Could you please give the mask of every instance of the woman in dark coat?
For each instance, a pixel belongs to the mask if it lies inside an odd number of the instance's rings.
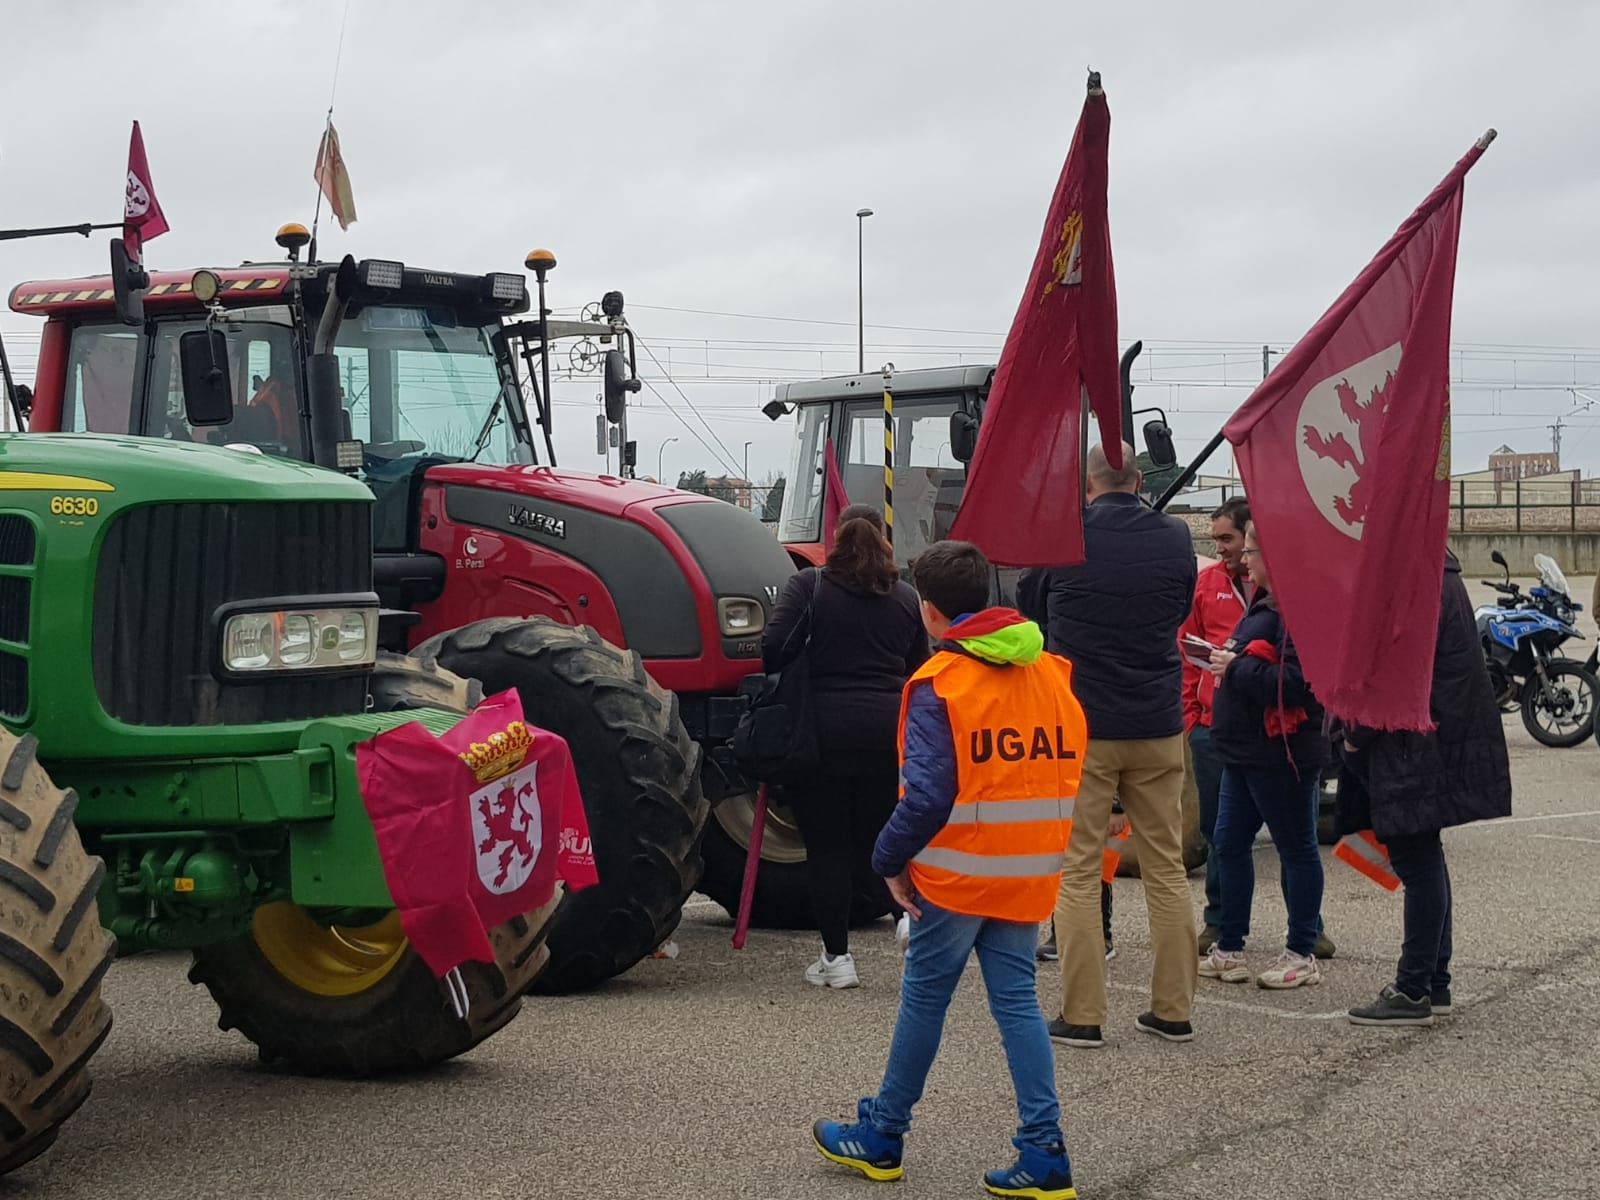
[[[1440,832],[1447,827],[1510,815],[1512,794],[1510,768],[1501,715],[1495,701],[1458,559],[1446,552],[1430,701],[1435,732],[1386,732],[1351,726],[1342,731],[1343,762],[1338,802],[1338,822],[1341,835],[1369,828],[1387,849],[1391,867],[1404,886],[1404,940],[1394,983],[1385,987],[1374,1003],[1349,1010],[1352,1023],[1371,1025],[1428,1025],[1451,1011],[1452,895]]]
[[[879,513],[868,505],[852,505],[842,512],[824,568],[803,569],[790,580],[764,633],[764,669],[775,673],[800,653],[807,654],[821,765],[814,779],[784,788],[806,848],[812,906],[823,941],[823,954],[805,972],[811,984],[839,988],[857,986],[859,980],[849,948],[849,926],[853,895],[859,890],[875,896],[897,916],[897,934],[904,940],[910,928],[870,866],[871,848],[898,799],[898,720],[904,683],[930,654],[916,592],[899,578]]]

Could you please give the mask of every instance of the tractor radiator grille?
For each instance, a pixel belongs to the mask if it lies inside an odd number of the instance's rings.
[[[368,680],[366,675],[225,682],[215,675],[220,630],[214,619],[219,607],[231,601],[371,592],[371,508],[361,503],[169,503],[132,509],[118,517],[107,533],[98,566],[94,613],[93,664],[98,698],[109,715],[131,724],[156,726],[265,723],[358,713],[365,709]]]

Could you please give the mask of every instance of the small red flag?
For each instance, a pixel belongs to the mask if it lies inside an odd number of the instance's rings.
[[[1307,680],[1330,714],[1373,729],[1431,730],[1429,698],[1449,512],[1449,337],[1464,176],[1492,139],[1492,130],[1450,171],[1336,302],[1288,354],[1223,428],[1233,443],[1278,600],[1299,652]]]
[[[1097,415],[1103,449],[1113,466],[1122,465],[1121,395],[1118,362],[1115,285],[1106,203],[1110,117],[1098,74],[1091,74],[1088,95],[1049,210],[1033,269],[997,366],[960,510],[950,537],[975,542],[994,563],[1013,566],[1054,566],[1083,561],[1081,441],[1084,403]]]
[[[142,243],[168,231],[169,227],[153,187],[139,123],[134,120],[131,134],[126,181],[123,241],[126,252],[132,261],[142,263]]]
[[[848,495],[838,465],[833,441],[830,437],[825,443],[825,463],[822,540],[824,547],[831,546],[841,513],[849,504]]]
[[[524,724],[519,695],[510,689],[487,700],[443,736],[436,738],[417,722],[408,723],[357,745],[357,769],[363,800],[372,821],[386,880],[406,934],[430,969],[441,978],[463,961],[494,961],[486,930],[548,903],[559,879],[575,890],[599,880],[569,747],[559,735]]]

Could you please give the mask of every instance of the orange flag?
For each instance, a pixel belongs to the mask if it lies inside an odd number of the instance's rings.
[[[343,231],[357,219],[349,175],[340,151],[338,136],[330,120],[319,148],[314,176]]]

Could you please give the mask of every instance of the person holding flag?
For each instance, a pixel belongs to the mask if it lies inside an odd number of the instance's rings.
[[[1286,621],[1295,629],[1304,675],[1345,735],[1340,824],[1351,832],[1367,819],[1376,837],[1401,844],[1390,860],[1405,887],[1406,940],[1395,983],[1349,1016],[1357,1023],[1431,1024],[1435,996],[1447,1009],[1452,906],[1439,829],[1509,813],[1511,804],[1509,764],[1464,588],[1447,552],[1450,459],[1449,350],[1452,299],[1465,177],[1496,135],[1490,129],[1448,173],[1225,426],[1221,435],[1232,443],[1264,545],[1274,552],[1273,584]]]

